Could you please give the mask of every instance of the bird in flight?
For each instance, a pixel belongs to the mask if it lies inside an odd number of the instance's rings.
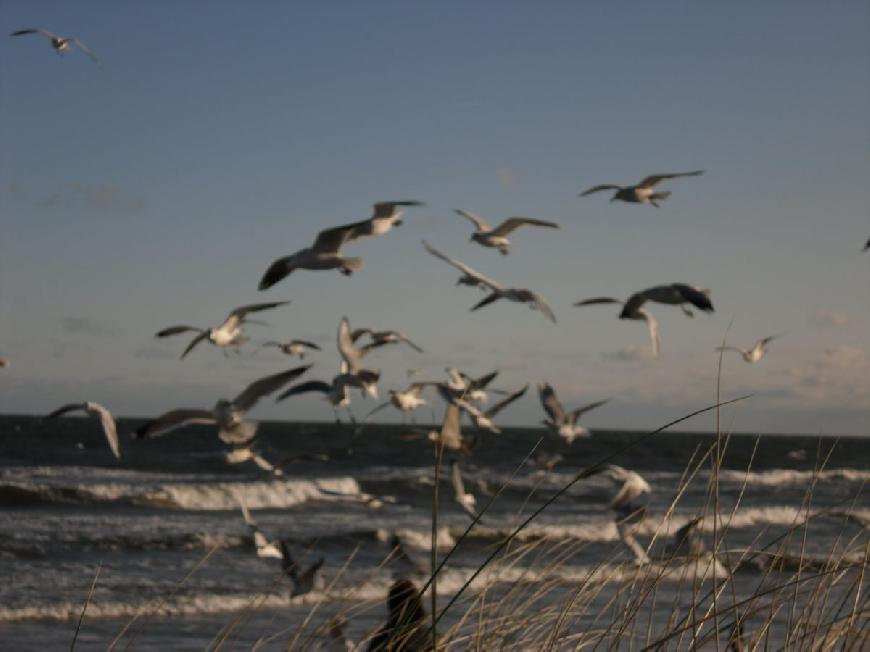
[[[459,209],[455,209],[456,213],[466,218],[474,224],[476,230],[469,239],[485,247],[497,248],[501,254],[505,255],[509,253],[510,242],[506,235],[523,226],[534,226],[550,228],[559,228],[558,224],[551,222],[532,218],[520,217],[508,218],[493,229],[485,220],[476,214]]]
[[[769,342],[781,336],[781,334],[764,337],[756,342],[750,349],[746,350],[731,346],[722,346],[715,349],[717,351],[732,351],[740,353],[746,363],[755,363],[761,360],[767,352],[766,348]]]
[[[619,200],[631,203],[647,203],[659,208],[659,202],[665,200],[671,195],[671,191],[654,192],[655,186],[664,180],[673,178],[698,176],[704,173],[703,169],[690,172],[650,175],[634,186],[624,186],[609,184],[597,185],[582,192],[579,196],[583,197],[603,190],[616,190],[615,194],[611,197],[611,201]]]
[[[98,403],[89,401],[81,403],[72,403],[64,405],[47,415],[46,419],[55,418],[72,411],[84,411],[89,415],[99,419],[106,439],[111,450],[116,459],[120,459],[119,441],[115,421],[108,409]]]
[[[549,429],[570,444],[578,437],[586,437],[590,435],[589,430],[576,424],[579,417],[586,412],[607,403],[610,399],[601,400],[587,405],[570,412],[565,411],[552,386],[547,383],[541,383],[538,387],[541,404],[548,416],[543,422]]]
[[[261,346],[266,347],[272,346],[277,348],[283,353],[289,356],[298,356],[300,360],[304,360],[307,349],[320,350],[320,346],[313,342],[304,340],[294,339],[288,342],[268,341]]]
[[[77,46],[80,50],[94,62],[97,63],[97,58],[78,38],[72,37],[60,37],[49,31],[40,28],[34,29],[25,29],[14,31],[9,35],[14,37],[32,34],[38,34],[48,38],[55,51],[60,55],[70,50],[73,45]]]
[[[155,337],[164,338],[186,332],[197,332],[198,334],[189,344],[180,357],[183,359],[193,348],[203,340],[207,340],[216,346],[223,348],[229,347],[237,349],[250,339],[242,334],[242,324],[247,323],[256,323],[246,318],[249,313],[258,312],[274,308],[291,303],[287,301],[281,301],[241,306],[234,309],[222,324],[214,328],[204,329],[187,325],[178,325],[166,328],[156,333]]]

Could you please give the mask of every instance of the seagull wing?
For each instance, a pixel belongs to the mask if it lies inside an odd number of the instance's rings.
[[[575,422],[584,413],[607,403],[611,399],[606,399],[599,401],[595,402],[574,410],[570,415],[573,422]]]
[[[78,38],[74,38],[70,40],[72,40],[82,51],[87,56],[95,63],[98,61],[96,57],[91,50],[86,47]]]
[[[434,256],[444,261],[458,269],[468,276],[480,282],[494,290],[504,289],[500,284],[484,276],[469,266],[459,261],[449,257],[432,247],[424,240],[423,245],[428,252]]]
[[[311,380],[294,386],[277,396],[276,401],[280,401],[291,396],[314,391],[326,394],[330,394],[332,390],[332,385],[323,381],[315,380]]]
[[[622,186],[610,184],[602,184],[590,188],[586,190],[579,194],[580,197],[586,196],[600,191],[609,190],[618,190],[622,189]]]
[[[483,375],[476,379],[472,378],[461,372],[460,373],[461,378],[465,380],[469,389],[484,389],[501,373],[497,370]]]
[[[367,335],[371,335],[373,331],[369,328],[357,328],[350,332],[350,336],[351,340],[355,343],[359,338]]]
[[[520,390],[510,395],[498,403],[494,405],[485,412],[485,417],[492,418],[511,403],[522,397],[526,392],[528,388],[528,384]]]
[[[332,253],[337,254],[342,246],[347,242],[355,237],[355,232],[368,221],[363,221],[331,228],[320,232],[317,236],[314,243],[311,248],[320,253]]]
[[[69,403],[71,404],[66,404],[55,410],[49,414],[44,418],[48,419],[55,418],[59,416],[68,412],[79,410],[85,410],[87,403]]]
[[[765,337],[760,340],[755,346],[759,345],[763,348],[766,347],[769,342],[782,336],[782,333],[774,335]]]
[[[160,435],[189,424],[217,424],[212,410],[190,409],[176,409],[168,412],[146,423],[134,432],[135,438],[148,438]]]
[[[460,406],[454,403],[448,403],[446,409],[440,432],[443,445],[450,449],[455,450],[460,449],[462,445],[461,418]]]
[[[100,420],[103,431],[110,448],[116,459],[120,459],[119,441],[115,421],[113,416],[108,409],[97,403],[88,401],[85,405],[85,409],[91,414],[98,417]]]
[[[640,310],[643,304],[648,300],[647,291],[633,293],[624,304],[623,309],[620,314],[620,318],[629,318]]]
[[[454,212],[464,217],[473,223],[477,232],[487,232],[492,230],[490,226],[483,218],[476,214],[459,209],[455,209]]]
[[[609,297],[596,297],[576,302],[572,305],[577,306],[596,305],[603,304],[623,304],[623,301],[615,298]]]
[[[697,170],[692,172],[680,173],[658,174],[648,176],[641,181],[637,186],[639,188],[651,188],[658,184],[662,180],[681,177],[699,176],[699,175],[703,174],[704,170]]]
[[[530,299],[537,309],[548,318],[551,322],[556,323],[556,319],[555,315],[543,296],[535,292],[529,292]]]
[[[289,344],[292,345],[296,344],[301,345],[308,348],[316,350],[321,350],[318,344],[310,341],[296,339],[292,339]]]
[[[469,311],[474,311],[479,309],[494,302],[503,297],[502,293],[495,291],[490,294],[486,297],[473,306]]]
[[[33,29],[24,29],[15,31],[10,34],[10,36],[18,36],[30,34],[39,34],[44,36],[50,39],[54,39],[58,37],[51,32],[47,30],[39,28]]]
[[[233,404],[236,408],[242,411],[248,411],[257,403],[259,399],[279,389],[300,376],[312,366],[311,364],[301,366],[279,373],[262,378],[252,383],[234,399]]]
[[[194,348],[202,341],[208,338],[208,331],[203,331],[192,340],[181,355],[179,359],[182,359]]]
[[[539,386],[539,395],[542,406],[552,421],[557,424],[564,422],[566,416],[563,408],[557,397],[554,389],[547,383],[541,383]]]
[[[512,217],[504,221],[491,232],[495,236],[504,236],[522,226],[534,226],[552,228],[560,228],[557,223],[532,218],[520,217]]]
[[[344,316],[340,322],[337,334],[337,342],[338,350],[342,358],[347,365],[349,373],[354,374],[358,372],[361,365],[362,355],[360,351],[355,348],[353,339],[351,333],[348,319]]]
[[[234,309],[230,313],[225,321],[220,327],[224,329],[232,329],[242,322],[247,314],[275,308],[290,303],[290,301],[280,301],[276,302],[271,302],[245,305]]]
[[[206,332],[203,329],[185,325],[178,325],[176,326],[168,327],[156,333],[155,336],[161,338],[167,337],[186,332],[193,332],[202,333]]]
[[[424,206],[423,202],[412,200],[403,200],[401,201],[387,201],[375,203],[373,207],[373,219],[380,218],[388,218],[394,215],[396,207],[403,207]]]
[[[407,336],[400,332],[396,331],[392,331],[401,341],[405,343],[409,346],[416,351],[420,353],[424,353],[424,350],[408,338]]]
[[[679,283],[675,283],[671,286],[677,290],[683,299],[703,311],[710,312],[715,312],[709,297],[709,290],[705,290],[685,284]]]
[[[457,501],[461,503],[461,497],[466,493],[460,467],[457,460],[453,459],[450,464],[451,470],[451,479],[454,491]]]
[[[289,548],[284,540],[280,540],[280,545],[282,556],[282,568],[290,577],[294,584],[298,584],[299,580],[298,567],[291,554]]]

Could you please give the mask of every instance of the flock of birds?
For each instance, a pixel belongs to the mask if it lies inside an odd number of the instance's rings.
[[[355,427],[354,438],[360,435],[369,417],[390,406],[400,411],[404,420],[429,403],[423,393],[431,387],[446,405],[440,429],[427,432],[410,430],[404,439],[428,439],[456,456],[449,461],[455,501],[470,517],[475,518],[475,498],[464,486],[460,458],[471,454],[482,432],[500,433],[495,421],[501,411],[525,395],[529,385],[510,391],[488,389],[498,371],[475,378],[458,369],[448,367],[446,380],[413,381],[404,389],[389,389],[389,400],[373,408],[359,425],[350,410],[351,390],[358,389],[363,397],[377,398],[381,371],[364,366],[370,354],[387,345],[405,345],[418,352],[424,351],[401,331],[351,327],[347,318],[342,318],[337,332],[338,371],[334,376],[292,384],[311,369],[310,363],[255,380],[231,400],[220,398],[211,409],[175,408],[149,421],[135,431],[134,437],[150,439],[192,424],[215,426],[219,441],[228,446],[224,457],[231,465],[249,461],[275,476],[282,476],[282,465],[266,459],[256,447],[257,425],[246,417],[262,398],[277,393],[276,401],[311,392],[322,394],[339,418],[338,408],[344,408]],[[341,249],[363,238],[382,237],[401,224],[405,209],[422,206],[421,201],[403,200],[377,202],[370,218],[320,231],[311,245],[274,261],[259,279],[258,290],[267,290],[298,270],[336,270],[348,276],[364,268],[363,258],[344,256]],[[578,301],[575,306],[621,304],[618,319],[647,322],[653,357],[660,354],[659,324],[647,308],[649,304],[677,305],[688,318],[694,315],[692,308],[707,313],[714,312],[709,290],[680,282],[650,287],[630,294],[627,299],[596,297]],[[237,351],[251,340],[244,334],[244,325],[258,323],[251,316],[288,305],[288,300],[238,306],[218,326],[206,328],[184,324],[166,327],[155,334],[159,338],[195,333],[179,357],[187,357],[198,345],[206,341],[224,352]],[[600,469],[618,489],[611,503],[621,537],[641,564],[649,561],[645,551],[632,537],[632,525],[642,519],[651,487],[639,474],[611,464]],[[501,284],[423,241],[426,252],[462,272],[456,284],[481,289],[487,294],[470,308],[474,311],[501,300],[525,304],[555,324],[557,316],[542,295],[530,289]],[[524,228],[559,229],[558,223],[526,217],[510,217],[494,227],[477,214],[458,208],[455,212],[475,227],[469,241],[507,255],[512,250],[509,236]],[[548,430],[568,444],[590,433],[577,422],[584,413],[607,403],[607,398],[569,411],[564,408],[551,384],[539,383],[537,392],[546,417],[542,422]],[[323,559],[304,569],[295,564],[285,541],[271,541],[262,533],[242,501],[243,519],[252,532],[258,557],[278,557],[294,585],[294,595],[310,591]],[[610,200],[659,206],[672,192],[656,190],[662,181],[702,175],[702,169],[689,172],[650,175],[635,185],[600,184],[579,193],[581,197],[608,190],[614,191]],[[108,409],[94,401],[67,404],[48,414],[47,419],[81,411],[98,419],[114,457],[121,458],[121,448],[114,418]],[[11,36],[37,35],[47,38],[59,56],[76,47],[96,63],[96,56],[76,37],[65,38],[40,28],[12,31]],[[314,342],[294,338],[286,342],[271,340],[260,344],[301,360],[321,349]],[[693,519],[677,532],[671,547],[698,555],[704,544],[692,533],[699,519]],[[716,350],[738,352],[747,363],[757,363],[764,357],[769,343],[779,335],[764,337],[747,350],[726,346]],[[549,470],[561,460],[558,455],[539,454],[533,463]],[[472,437],[462,436],[462,416],[467,417],[479,433]],[[408,559],[397,537],[393,537],[394,554]],[[488,408],[489,393],[499,393],[505,397]],[[8,367],[8,361],[0,357],[0,367]]]

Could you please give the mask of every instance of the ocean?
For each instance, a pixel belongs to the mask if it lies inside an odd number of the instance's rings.
[[[42,421],[34,417],[0,416],[0,648],[7,650],[68,650],[98,568],[99,573],[77,637],[76,650],[166,650],[333,649],[325,630],[338,613],[347,617],[346,637],[359,644],[385,620],[385,596],[394,579],[408,575],[419,585],[428,577],[390,559],[390,536],[398,535],[409,558],[429,569],[435,452],[427,439],[406,440],[404,427],[369,425],[355,440],[351,425],[261,422],[258,447],[269,461],[288,460],[285,478],[274,478],[247,464],[229,466],[212,429],[196,427],[141,442],[128,436],[142,421],[120,418],[122,460],[112,458],[96,420],[76,418]],[[439,633],[450,633],[450,649],[540,649],[551,636],[556,649],[641,649],[689,621],[698,623],[664,642],[664,649],[689,649],[694,631],[698,649],[716,649],[709,634],[716,622],[723,650],[737,610],[723,611],[723,618],[703,620],[713,583],[712,557],[669,566],[657,561],[678,527],[705,512],[711,480],[709,456],[697,466],[716,438],[708,433],[662,432],[608,460],[641,474],[652,487],[648,508],[633,534],[655,561],[640,568],[620,539],[609,503],[617,490],[603,473],[577,482],[510,541],[439,622]],[[707,509],[699,533],[709,549],[718,534],[716,577],[732,576],[717,597],[717,605],[740,605],[745,636],[763,639],[768,649],[809,649],[821,639],[808,633],[807,623],[850,622],[853,649],[870,649],[868,625],[866,565],[870,534],[870,446],[867,439],[743,434],[729,437],[718,476],[719,521]],[[508,484],[445,565],[437,580],[438,609],[442,609],[512,530],[586,467],[611,456],[644,433],[596,431],[568,446],[547,436],[538,447],[564,456],[552,471],[520,464],[544,433],[534,428],[505,428],[501,434],[487,434],[463,465],[464,484],[481,509],[504,483]],[[302,567],[323,557],[320,582],[310,593],[294,597],[278,559],[257,557],[251,535],[240,513],[241,498],[268,537],[286,539]],[[471,521],[454,500],[445,455],[438,520],[439,556],[444,557]],[[291,461],[296,455],[350,449],[352,453],[326,461]],[[793,598],[776,610],[769,597],[787,594]],[[776,552],[780,566],[762,566]],[[807,561],[803,569],[792,568],[794,559]],[[790,582],[787,590],[762,592]]]

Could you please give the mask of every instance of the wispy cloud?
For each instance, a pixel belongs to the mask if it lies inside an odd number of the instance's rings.
[[[504,189],[510,190],[516,187],[518,183],[517,177],[511,169],[505,168],[500,168],[496,170],[496,175],[500,184],[501,184]]]
[[[116,184],[104,184],[79,181],[69,181],[54,189],[39,191],[26,188],[14,182],[7,184],[6,193],[11,200],[46,209],[75,207],[104,212],[108,211],[128,213],[140,212],[146,204],[144,199],[123,189]]]
[[[849,321],[849,314],[844,310],[838,310],[819,308],[811,317],[811,322],[817,326],[826,327],[844,327]]]
[[[100,324],[87,317],[66,316],[59,318],[58,323],[59,327],[67,333],[71,334],[95,336],[113,336],[118,335],[120,331],[116,327],[104,324]]]

